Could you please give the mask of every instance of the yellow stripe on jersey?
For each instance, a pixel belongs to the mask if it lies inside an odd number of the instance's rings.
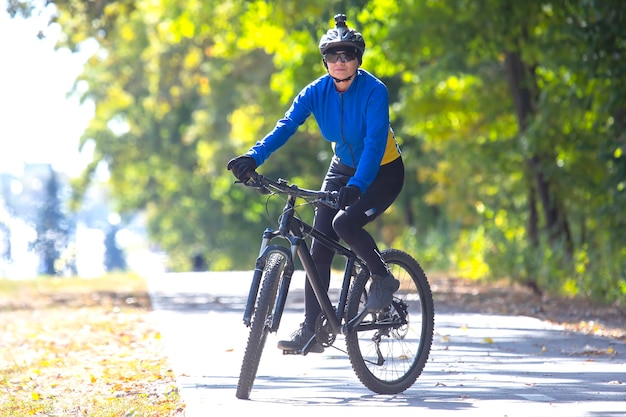
[[[401,152],[394,133],[390,125],[385,152],[381,162],[381,166],[389,163],[395,160],[401,156]]]
[[[385,165],[395,160],[401,156],[401,152],[394,133],[390,125],[389,127],[387,141],[385,150],[380,166]],[[334,153],[336,144],[336,143],[332,141],[331,146]]]

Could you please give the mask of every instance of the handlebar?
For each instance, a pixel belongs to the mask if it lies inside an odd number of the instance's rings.
[[[286,180],[281,178],[276,181],[262,175],[254,170],[246,181],[238,181],[247,186],[259,189],[261,191],[266,191],[289,195],[296,198],[313,199],[315,203],[320,203],[325,205],[334,209],[338,209],[338,191],[325,191],[313,190],[302,188],[295,184],[291,184]]]

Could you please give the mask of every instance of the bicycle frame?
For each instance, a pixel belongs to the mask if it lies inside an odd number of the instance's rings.
[[[283,253],[287,260],[270,330],[274,332],[278,329],[284,308],[292,275],[295,269],[293,259],[297,255],[301,262],[309,282],[333,333],[337,334],[341,333],[346,334],[354,329],[363,319],[365,312],[344,325],[343,318],[351,281],[354,275],[355,267],[367,270],[366,266],[353,251],[328,237],[310,225],[295,217],[295,196],[289,195],[282,211],[281,220],[278,230],[267,228],[264,232],[260,252],[255,265],[255,269],[244,316],[244,324],[249,327],[268,253],[272,251],[279,251]],[[305,239],[310,236],[336,253],[346,258],[346,264],[338,303],[335,309],[322,282]],[[289,242],[289,249],[281,245],[273,245],[272,241],[277,238],[283,238]]]
[[[404,284],[403,291],[394,296],[390,305],[382,311],[372,311],[365,307],[369,291],[370,271],[356,253],[303,221],[295,212],[297,199],[302,198],[309,204],[322,205],[338,210],[338,192],[318,191],[301,188],[282,179],[275,181],[254,172],[244,185],[287,196],[276,231],[268,227],[264,232],[244,315],[244,322],[250,331],[242,363],[236,396],[241,399],[249,399],[268,332],[277,332],[285,307],[297,257],[304,268],[307,279],[323,311],[315,326],[315,334],[298,350],[283,349],[283,354],[308,354],[316,343],[324,348],[334,346],[337,334],[345,335],[346,351],[357,377],[368,389],[381,394],[398,394],[412,385],[421,373],[428,357],[432,342],[434,323],[434,306],[428,281],[421,267],[412,256],[402,250],[390,249],[382,251],[381,255],[399,281]],[[309,237],[346,259],[343,281],[337,306],[333,307],[330,298],[311,255],[307,241]],[[273,243],[278,237],[288,242]]]

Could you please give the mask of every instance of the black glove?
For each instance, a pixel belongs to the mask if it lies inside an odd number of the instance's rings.
[[[237,157],[230,160],[227,165],[227,169],[232,171],[233,175],[240,181],[244,181],[249,179],[249,174],[255,170],[257,166],[255,160],[251,156],[247,155],[243,155]]]
[[[351,185],[340,188],[338,198],[338,204],[340,209],[343,209],[348,206],[356,202],[361,196],[361,192],[358,186]]]

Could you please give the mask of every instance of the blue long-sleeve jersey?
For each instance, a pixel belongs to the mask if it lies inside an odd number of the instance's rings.
[[[344,92],[338,92],[331,77],[327,74],[310,83],[297,96],[283,118],[278,121],[274,129],[252,147],[246,154],[253,157],[258,167],[279,147],[283,146],[312,113],[323,137],[332,144],[336,156],[344,164],[356,169],[355,175],[349,180],[348,185],[356,185],[363,193],[377,175],[380,166],[397,159],[401,154],[390,125],[389,114],[389,102],[387,88],[381,81],[365,70],[359,69],[348,90]]]

